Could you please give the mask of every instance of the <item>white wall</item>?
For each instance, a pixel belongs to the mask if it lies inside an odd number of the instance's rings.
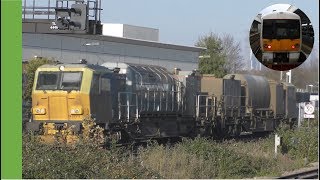
[[[102,31],[102,35],[105,35],[119,37],[123,37],[123,24],[116,24],[106,23],[102,23],[103,26]]]

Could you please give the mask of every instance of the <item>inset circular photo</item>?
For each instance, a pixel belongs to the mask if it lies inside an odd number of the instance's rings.
[[[251,48],[253,53],[260,63],[271,69],[281,71],[285,71],[293,69],[299,66],[307,59],[313,48],[314,40],[314,32],[312,24],[306,14],[298,8],[289,4],[274,4],[262,10],[254,19],[250,29],[249,40]]]

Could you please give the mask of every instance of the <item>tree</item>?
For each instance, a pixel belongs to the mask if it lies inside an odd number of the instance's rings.
[[[27,77],[26,84],[27,82],[26,88],[23,92],[23,100],[30,101],[31,99],[31,94],[34,80],[35,72],[39,66],[46,64],[53,64],[57,62],[57,61],[52,60],[47,58],[34,58],[30,60],[26,66],[26,79]]]
[[[316,85],[319,80],[318,76],[319,70],[319,60],[318,51],[317,47],[314,47],[311,53],[307,59],[298,67],[292,70],[292,82],[298,87],[302,89],[305,89],[307,85]],[[316,89],[315,86],[314,89]]]
[[[223,52],[226,56],[226,59],[225,68],[228,73],[235,73],[239,71],[239,70],[243,70],[245,66],[244,58],[241,56],[241,52],[240,43],[235,41],[233,37],[229,34],[224,34],[221,39],[222,44]]]
[[[204,58],[200,58],[199,63],[199,69],[202,74],[213,74],[217,77],[223,77],[227,72],[225,68],[226,59],[226,55],[223,52],[222,43],[220,38],[215,34],[211,32],[207,35],[199,37],[198,42],[194,45],[198,47],[203,47],[207,49],[199,54]]]

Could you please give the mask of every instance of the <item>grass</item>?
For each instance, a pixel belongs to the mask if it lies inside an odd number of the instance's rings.
[[[23,178],[57,179],[57,178],[61,179],[98,178],[102,179],[109,178],[134,178],[153,177],[153,173],[147,170],[141,166],[136,158],[128,151],[120,148],[108,150],[103,149],[90,143],[79,143],[73,146],[65,146],[61,144],[46,145],[42,143],[35,137],[31,135],[24,135],[23,152]]]
[[[133,151],[129,148],[111,148],[110,150],[102,149],[93,142],[87,141],[82,141],[72,146],[66,146],[62,144],[56,145],[47,145],[39,142],[38,138],[29,134],[23,136],[23,178],[135,178],[225,178],[249,178],[266,176],[271,177],[279,176],[284,172],[299,168],[305,166],[305,157],[311,162],[317,161],[318,157],[318,126],[314,126],[307,131],[303,130],[297,130],[293,131],[283,128],[277,131],[283,138],[281,152],[276,158],[274,155],[274,136],[270,134],[270,137],[247,142],[243,141],[228,140],[223,142],[217,142],[203,138],[189,139],[183,139],[183,141],[174,145],[160,145],[156,143],[151,143],[147,146],[138,148],[138,150]],[[302,147],[308,148],[308,152],[300,152]],[[291,138],[298,138],[299,140],[292,144]]]

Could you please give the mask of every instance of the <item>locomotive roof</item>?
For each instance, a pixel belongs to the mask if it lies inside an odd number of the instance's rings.
[[[102,64],[100,65],[108,68],[109,67],[127,68],[132,66],[145,67],[155,67],[165,69],[167,69],[161,66],[156,65],[142,64],[131,63],[123,62],[105,62]]]
[[[39,67],[40,69],[43,68],[60,68],[58,67],[63,66],[67,68],[87,68],[97,71],[104,71],[108,70],[110,71],[109,69],[103,66],[91,64],[83,64],[77,63],[79,64],[46,64]]]
[[[262,16],[262,19],[300,19],[300,16],[292,12],[286,11],[285,12],[281,11],[275,11],[271,12]]]

